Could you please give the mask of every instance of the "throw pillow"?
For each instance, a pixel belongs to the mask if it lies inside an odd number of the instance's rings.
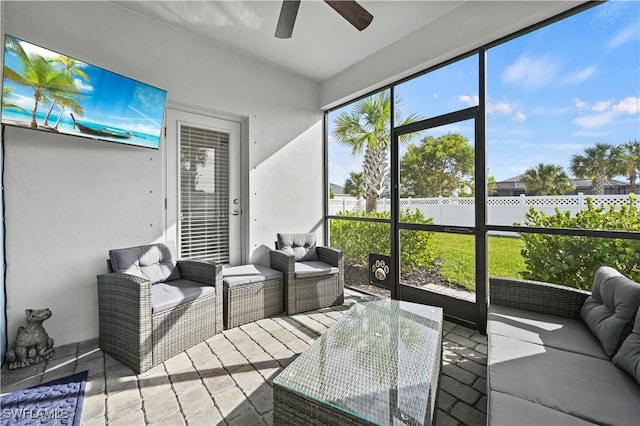
[[[587,299],[581,308],[580,315],[583,321],[587,324],[591,331],[599,340],[606,353],[612,357],[622,341],[630,331],[640,302],[640,285],[627,278],[613,268],[607,267],[602,267],[596,272],[592,289],[592,294]]]

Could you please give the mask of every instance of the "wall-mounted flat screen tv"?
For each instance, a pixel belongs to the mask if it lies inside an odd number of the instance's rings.
[[[1,122],[7,125],[18,126],[156,149],[159,147],[167,94],[166,91],[7,35],[5,39]]]

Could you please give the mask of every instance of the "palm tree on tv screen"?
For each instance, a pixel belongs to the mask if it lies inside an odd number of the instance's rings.
[[[618,175],[623,173],[620,160],[621,154],[621,149],[605,143],[598,143],[591,147],[585,149],[584,155],[574,155],[571,160],[570,169],[575,176],[581,179],[592,179],[594,195],[602,195],[607,181]]]
[[[388,150],[390,146],[391,114],[391,99],[388,91],[383,91],[356,102],[351,109],[340,114],[335,120],[335,128],[332,134],[337,142],[351,148],[352,155],[364,154],[362,172],[366,187],[366,212],[377,211],[377,202],[384,189],[384,183],[388,176]],[[411,114],[400,123],[395,123],[396,126],[412,123],[420,119],[417,114]],[[414,133],[400,137],[402,142],[406,143],[418,135]],[[395,105],[396,118],[400,117],[400,102],[396,98]]]
[[[573,181],[569,177],[560,165],[548,164],[539,163],[537,166],[527,169],[522,176],[521,180],[525,186],[526,193],[534,193],[541,196],[550,195],[561,195],[575,188]]]
[[[16,104],[11,104],[10,100],[14,95],[14,91],[13,87],[9,86],[5,86],[3,87],[2,96],[2,109],[14,109],[22,111],[26,111],[23,108]]]
[[[77,91],[74,83],[71,77],[62,70],[55,67],[52,62],[40,55],[35,53],[27,54],[17,39],[8,36],[5,48],[16,54],[21,63],[23,68],[21,73],[17,72],[9,67],[4,66],[4,74],[5,78],[15,83],[31,88],[33,91],[34,105],[31,116],[30,127],[37,128],[36,114],[39,104],[48,104],[51,97],[64,94],[71,94]]]
[[[60,55],[53,62],[62,65],[65,74],[73,81],[74,76],[84,80],[88,80],[88,75],[80,68],[85,64],[75,59],[68,56]],[[47,126],[49,118],[55,106],[60,103],[60,99],[65,98],[69,99],[70,94],[78,98],[82,97],[82,95],[77,89],[75,82],[73,82],[73,85],[58,96],[54,96],[53,100],[44,120],[44,125]],[[74,112],[81,114],[76,108]],[[53,128],[57,128],[57,124]]]
[[[84,113],[83,107],[72,97],[59,96],[61,97],[56,97],[56,101],[61,108],[61,110],[52,128],[57,130],[62,117],[65,110],[68,108],[76,114],[80,116]]]

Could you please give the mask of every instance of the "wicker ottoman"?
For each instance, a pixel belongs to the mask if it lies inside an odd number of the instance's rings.
[[[224,328],[227,329],[282,313],[283,309],[283,273],[261,265],[251,265],[226,267],[222,272],[223,284],[223,298]]]

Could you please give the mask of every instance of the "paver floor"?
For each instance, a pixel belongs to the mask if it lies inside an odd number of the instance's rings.
[[[48,362],[23,369],[9,370],[4,366],[1,371],[1,394],[36,385],[85,370],[89,371],[81,425],[272,425],[272,379],[312,343],[354,303],[372,298],[354,291],[345,290],[345,305],[288,316],[280,316],[262,320],[225,331],[139,375],[99,349],[97,339],[57,347],[53,357]],[[486,366],[487,338],[472,330],[444,321],[443,364],[439,388],[437,425],[486,425]]]

